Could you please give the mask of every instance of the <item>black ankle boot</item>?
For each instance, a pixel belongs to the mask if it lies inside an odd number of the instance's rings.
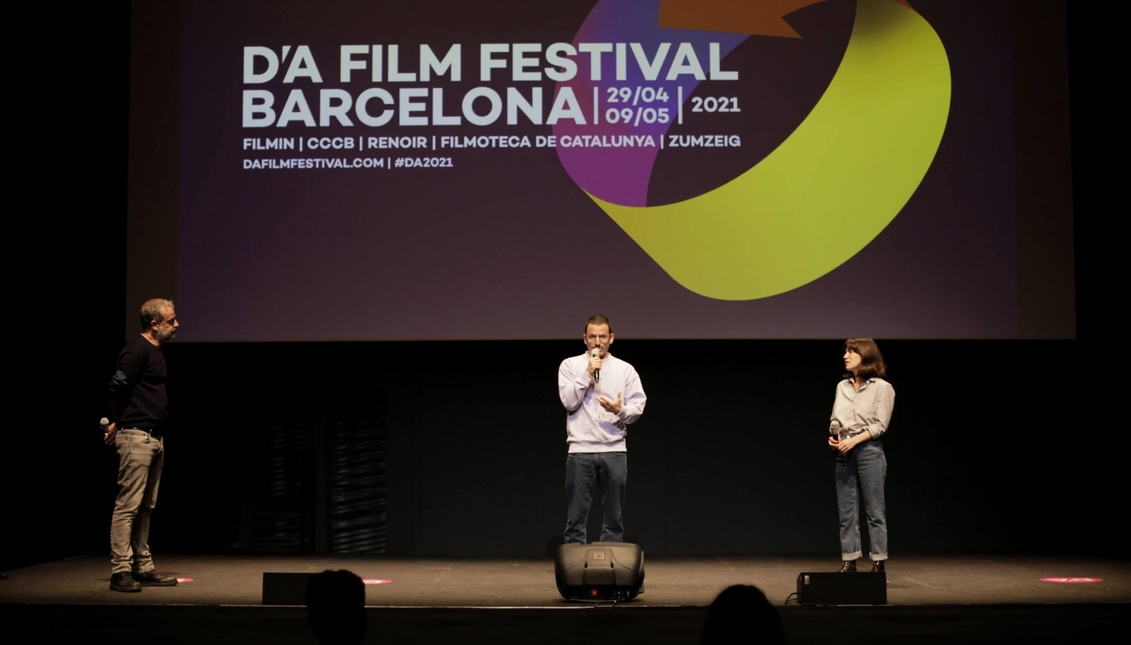
[[[871,571],[873,573],[886,573],[885,568],[885,561],[881,560],[882,561],[873,561]]]
[[[114,591],[123,592],[141,592],[142,588],[141,584],[134,580],[128,572],[112,573],[109,589]]]
[[[839,571],[839,573],[849,573],[856,572],[857,568],[856,561],[842,561],[842,566]]]

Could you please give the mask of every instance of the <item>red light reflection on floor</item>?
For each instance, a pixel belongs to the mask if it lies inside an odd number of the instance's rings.
[[[1039,580],[1043,582],[1056,583],[1079,584],[1084,583],[1096,583],[1103,582],[1103,578],[1081,577],[1049,577],[1047,578],[1042,578]]]
[[[178,577],[177,580],[179,584],[190,583],[191,583],[195,580],[192,578],[182,577]]]
[[[393,581],[390,580],[378,579],[363,579],[363,583],[367,585],[389,584]]]

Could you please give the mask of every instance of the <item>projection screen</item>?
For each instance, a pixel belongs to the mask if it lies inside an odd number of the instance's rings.
[[[183,324],[178,339],[192,341],[356,341],[574,338],[587,315],[603,312],[638,338],[1074,338],[1075,330],[1069,125],[1063,3],[844,0],[776,2],[659,0],[415,2],[186,1],[134,4],[132,25],[127,325],[145,297],[173,297]]]

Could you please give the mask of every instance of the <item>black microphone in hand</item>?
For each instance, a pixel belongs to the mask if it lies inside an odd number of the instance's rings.
[[[593,348],[591,351],[591,358],[600,358],[600,348]],[[600,369],[598,368],[594,370],[593,376],[595,383],[599,383],[600,375]]]
[[[102,430],[104,434],[104,437],[108,436],[109,430],[110,421],[105,417],[101,418],[99,423]]]

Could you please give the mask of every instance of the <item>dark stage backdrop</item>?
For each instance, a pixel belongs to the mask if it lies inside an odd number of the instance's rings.
[[[164,549],[258,549],[271,520],[308,522],[309,542],[294,534],[280,549],[330,550],[336,530],[316,517],[350,514],[316,478],[335,474],[304,471],[324,457],[293,442],[312,427],[332,433],[347,409],[366,407],[382,447],[356,448],[382,462],[358,480],[370,502],[384,501],[381,509],[356,508],[357,528],[380,553],[479,556],[543,556],[557,543],[564,523],[564,414],[556,395],[556,367],[561,358],[583,348],[579,342],[175,345],[168,348],[179,431],[171,438],[160,533]],[[637,366],[649,398],[646,413],[630,430],[627,537],[655,555],[826,553],[834,560],[838,549],[832,455],[824,444],[827,419],[842,365],[839,341],[636,341],[624,330],[613,351]],[[1049,427],[1050,418],[1065,418],[1088,386],[1078,380],[1049,381],[1049,362],[1073,373],[1079,361],[1075,342],[882,341],[897,393],[896,410],[885,446],[890,464],[888,490],[893,553],[1002,552],[1094,553],[1113,546],[1115,519],[1104,492],[1112,482],[1116,459],[1071,422],[1063,434]],[[294,468],[293,488],[309,481],[309,494],[269,494],[269,471]],[[271,434],[277,427],[291,428],[288,440]]]
[[[561,358],[582,348],[579,341],[471,343],[170,344],[168,350],[174,416],[153,536],[156,553],[346,553],[542,557],[558,543],[564,520],[564,414],[556,395],[556,368]],[[1110,501],[1121,480],[1121,456],[1099,414],[1111,389],[1081,376],[1080,341],[881,341],[897,393],[896,410],[885,446],[890,466],[887,488],[893,558],[900,553],[1050,553],[1121,555],[1118,506]],[[613,350],[637,366],[650,399],[644,417],[629,430],[628,537],[654,555],[825,553],[835,562],[838,546],[832,460],[823,438],[841,363],[841,341],[636,341],[623,329]],[[93,414],[100,396],[87,395],[57,408],[70,425],[65,436],[45,442],[42,434],[16,433],[9,442],[5,567],[80,553],[105,553],[114,488],[115,458],[99,444]],[[110,349],[85,381],[91,393],[99,391],[114,362]]]

